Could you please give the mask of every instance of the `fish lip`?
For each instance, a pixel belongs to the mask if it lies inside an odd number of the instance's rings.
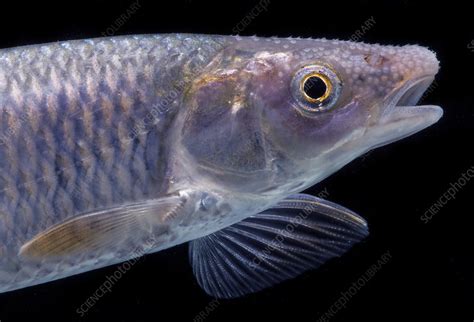
[[[380,124],[392,122],[397,119],[403,118],[414,117],[421,118],[425,117],[428,126],[436,122],[442,115],[443,111],[439,106],[429,105],[416,105],[422,97],[423,97],[435,78],[435,74],[431,74],[414,78],[406,82],[400,87],[394,90],[384,101],[381,108],[377,122]]]
[[[387,111],[397,106],[415,106],[418,102],[423,96],[432,83],[436,75],[424,75],[426,76],[417,77],[407,81],[400,87],[394,90],[385,101],[383,105],[385,106],[384,111]]]
[[[404,138],[422,130],[437,122],[443,116],[443,111],[441,107],[432,105],[415,105],[423,95],[434,79],[434,75],[421,76],[408,81],[400,87],[394,90],[384,102],[379,113],[379,117],[373,119],[373,123],[369,125],[364,136],[365,141],[364,145],[374,148],[382,146]]]
[[[421,77],[407,82],[407,85],[402,92],[401,96],[395,106],[415,106],[423,96],[434,80],[434,75],[428,75],[430,76]]]

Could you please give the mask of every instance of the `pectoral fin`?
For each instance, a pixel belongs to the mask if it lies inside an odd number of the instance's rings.
[[[304,194],[292,195],[274,207],[215,233],[191,242],[189,254],[195,277],[202,288],[210,295],[220,298],[231,298],[254,292],[294,277],[310,269],[317,268],[330,259],[341,255],[368,235],[368,228],[365,220],[351,211],[333,203]]]
[[[143,202],[123,205],[116,207],[83,214],[60,223],[38,234],[22,246],[19,253],[23,258],[40,259],[56,258],[85,252],[102,253],[112,250],[124,242],[134,243],[134,237],[137,241],[147,233],[152,234],[161,229],[165,230],[167,226],[163,219],[168,217],[168,213],[176,213],[183,204],[179,197],[173,196],[160,199],[148,200]]]

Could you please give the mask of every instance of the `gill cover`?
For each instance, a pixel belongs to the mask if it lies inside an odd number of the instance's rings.
[[[226,184],[239,186],[245,184],[250,176],[254,177],[259,175],[268,168],[265,143],[261,129],[259,111],[252,102],[251,85],[252,74],[246,65],[235,68],[218,69],[202,76],[193,83],[184,100],[186,114],[181,128],[181,144],[192,158],[193,166],[207,173],[211,172],[213,177],[217,180],[224,180]],[[253,63],[251,68],[258,68]]]

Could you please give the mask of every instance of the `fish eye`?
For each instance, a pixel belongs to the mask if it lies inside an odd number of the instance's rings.
[[[292,82],[292,90],[293,96],[299,107],[308,112],[319,112],[331,109],[336,103],[339,97],[342,86],[342,82],[336,73],[328,65],[319,65],[315,64],[311,65],[305,66],[296,72]]]
[[[310,74],[305,77],[300,83],[302,88],[300,89],[305,97],[306,100],[310,102],[321,102],[325,100],[329,95],[331,91],[331,84],[327,77],[323,75],[318,73],[313,73],[315,74]]]

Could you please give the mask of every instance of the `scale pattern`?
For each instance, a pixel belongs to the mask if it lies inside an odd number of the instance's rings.
[[[54,274],[65,268],[43,266],[41,270],[22,264],[17,255],[20,246],[40,232],[65,219],[90,211],[126,202],[132,202],[156,197],[166,189],[166,149],[170,148],[166,138],[167,129],[178,109],[180,95],[186,84],[177,87],[176,82],[188,79],[192,76],[189,64],[193,62],[203,66],[215,56],[221,46],[217,39],[183,35],[161,35],[106,38],[64,42],[0,50],[0,291],[15,284],[27,284],[30,279]],[[91,263],[78,258],[74,270],[81,271]],[[95,261],[94,265],[103,266],[107,264]]]

